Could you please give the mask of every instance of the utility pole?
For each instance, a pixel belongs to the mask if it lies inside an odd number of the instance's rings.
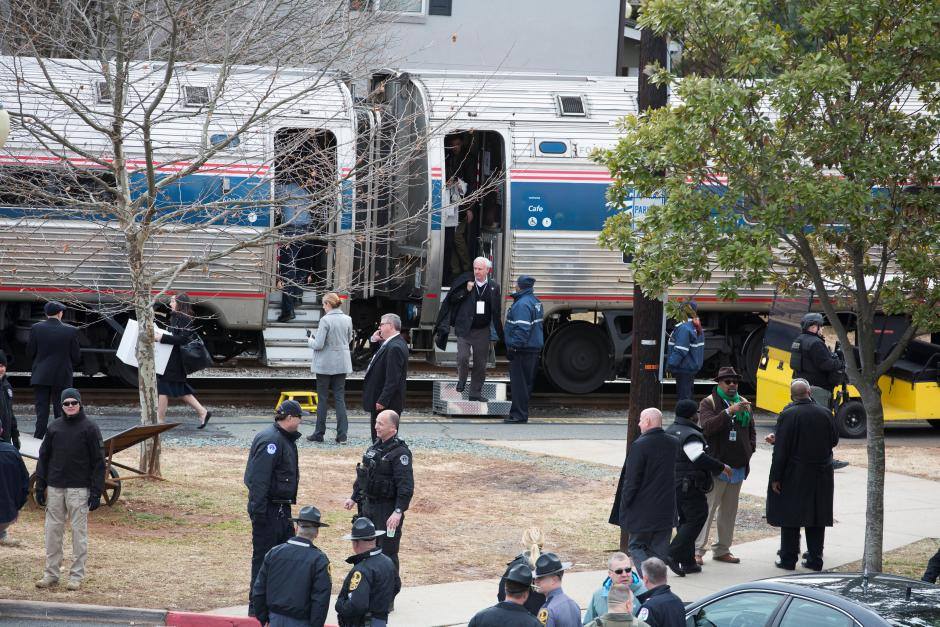
[[[638,422],[641,411],[649,407],[661,407],[661,384],[658,378],[661,351],[663,307],[662,301],[647,298],[634,281],[633,294],[633,320],[627,440],[627,453],[632,442],[640,435]],[[664,107],[666,103],[666,88],[652,85],[644,71],[647,65],[656,62],[664,68],[667,62],[667,47],[665,38],[657,36],[647,28],[641,31],[641,43],[639,59],[638,111],[643,111]],[[627,553],[629,534],[621,526],[620,550]],[[626,464],[621,475],[621,486],[623,481]]]

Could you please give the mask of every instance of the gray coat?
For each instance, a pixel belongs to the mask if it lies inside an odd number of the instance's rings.
[[[351,318],[339,309],[333,309],[321,318],[315,335],[308,339],[308,344],[313,351],[313,356],[311,372],[330,375],[343,374],[353,373],[350,350],[350,344],[352,340],[352,323]]]

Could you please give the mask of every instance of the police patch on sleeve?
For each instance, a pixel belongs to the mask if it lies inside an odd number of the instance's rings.
[[[649,616],[649,612],[648,608],[641,608],[641,609],[638,615],[638,618],[645,621],[648,617]]]
[[[400,457],[400,461],[402,465],[407,466],[410,462],[408,455],[403,455]]]
[[[546,608],[542,608],[539,612],[537,618],[542,625],[547,625],[548,617],[548,611]]]
[[[273,455],[277,450],[277,445],[274,443],[269,443],[267,446],[266,450],[268,454]]]
[[[362,573],[359,571],[354,572],[349,585],[349,591],[351,592],[357,589],[360,583],[362,578]]]

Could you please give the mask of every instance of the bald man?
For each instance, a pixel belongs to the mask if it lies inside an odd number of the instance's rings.
[[[675,466],[679,445],[677,440],[662,429],[662,414],[658,408],[647,408],[641,412],[639,419],[640,436],[629,448],[621,493],[619,513],[619,524],[629,535],[629,553],[637,569],[649,557],[658,557],[668,564],[672,564],[669,555],[669,546],[676,510],[674,483]]]

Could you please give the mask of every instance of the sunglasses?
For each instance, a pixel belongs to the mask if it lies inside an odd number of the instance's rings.
[[[735,379],[725,379],[721,381],[721,383],[726,384],[736,384],[739,382]]]
[[[67,407],[76,406],[80,405],[80,401],[66,401],[62,403],[62,407]]]
[[[632,568],[617,568],[619,569],[614,569],[609,572],[611,572],[617,575],[626,574],[628,574],[632,572]]]

